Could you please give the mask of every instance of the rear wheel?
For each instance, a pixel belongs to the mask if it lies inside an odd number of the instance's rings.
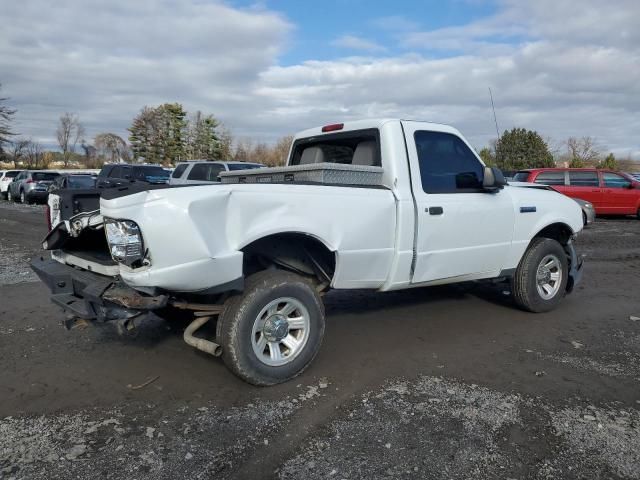
[[[517,267],[514,279],[514,299],[521,308],[533,312],[542,312],[549,311],[556,307],[563,297],[566,290],[569,270],[567,256],[561,244],[555,240],[546,238],[534,238]]]
[[[222,346],[224,362],[235,375],[252,384],[264,386],[284,382],[300,374],[311,362],[319,350],[324,332],[324,308],[320,297],[313,284],[304,277],[281,270],[268,270],[259,272],[247,278],[244,292],[227,300],[224,310],[218,319],[217,332],[218,342]]]

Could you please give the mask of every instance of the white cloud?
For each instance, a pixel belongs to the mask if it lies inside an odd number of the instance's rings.
[[[78,112],[90,135],[109,129],[125,136],[132,118],[143,105],[174,101],[182,102],[188,110],[198,108],[223,116],[232,124],[240,124],[244,115],[250,115],[255,107],[248,93],[259,78],[260,73],[275,63],[292,28],[289,22],[277,14],[262,10],[239,10],[218,2],[195,2],[184,0],[169,2],[116,0],[110,2],[90,1],[85,2],[36,0],[28,2],[4,2],[3,18],[12,20],[4,22],[0,38],[0,81],[3,85],[3,94],[9,96],[18,109],[17,130],[52,144],[57,117],[65,111]]]
[[[460,128],[479,147],[495,136],[487,89],[492,86],[501,130],[519,126],[538,130],[543,135],[559,141],[570,136],[593,135],[602,147],[623,155],[632,154],[640,159],[640,31],[634,24],[640,16],[640,1],[620,0],[613,5],[594,0],[583,0],[578,7],[572,0],[503,1],[494,15],[469,24],[422,32],[399,16],[385,21],[391,30],[397,25],[398,49],[406,53],[381,57],[366,56],[307,61],[287,66],[279,66],[278,57],[299,32],[283,17],[264,8],[238,9],[222,3],[203,3],[181,0],[173,3],[118,0],[88,4],[79,9],[77,3],[36,1],[6,4],[3,17],[11,19],[0,33],[0,81],[18,109],[21,131],[51,142],[58,116],[65,111],[77,111],[91,134],[110,129],[122,134],[142,105],[181,101],[189,111],[199,108],[216,114],[238,134],[269,140],[306,127],[333,121],[375,116],[411,117],[451,123]],[[348,47],[370,55],[382,52],[375,43],[356,37],[346,37]]]

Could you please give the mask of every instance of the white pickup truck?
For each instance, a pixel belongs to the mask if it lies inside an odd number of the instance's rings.
[[[53,228],[42,245],[53,255],[33,260],[32,267],[52,290],[52,299],[74,317],[98,321],[114,320],[128,330],[138,315],[151,311],[161,314],[180,308],[195,313],[183,336],[188,344],[222,358],[237,376],[258,386],[283,382],[300,373],[318,353],[325,327],[322,294],[330,289],[371,289],[382,291],[500,278],[510,282],[514,302],[532,313],[552,310],[580,279],[582,263],[572,241],[583,226],[581,209],[573,200],[554,191],[508,186],[499,170],[486,167],[462,135],[454,127],[426,122],[383,119],[348,122],[310,129],[296,134],[285,169],[262,169],[224,174],[222,183],[192,186],[133,186],[97,191],[59,191],[48,199]],[[196,337],[194,332],[209,321],[216,322],[215,339]]]

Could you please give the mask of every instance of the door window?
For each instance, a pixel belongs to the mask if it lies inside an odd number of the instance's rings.
[[[109,171],[108,176],[112,178],[122,178],[121,174],[122,172],[122,167],[118,166],[115,166]]]
[[[119,178],[127,179],[131,178],[132,171],[131,167],[127,166],[122,166],[121,169],[120,177]]]
[[[103,167],[99,173],[98,177],[107,177],[112,176],[111,173],[114,169],[115,167],[112,165],[105,165],[107,166],[103,166]]]
[[[185,164],[181,164],[176,167],[172,174],[172,178],[180,178],[188,166],[188,164],[184,163]]]
[[[586,187],[598,187],[599,185],[598,177],[597,172],[593,171],[569,171],[569,183],[571,186]]]
[[[545,171],[540,173],[539,173],[534,181],[534,183],[550,185],[565,185],[565,171]]]
[[[207,164],[201,163],[193,166],[188,176],[188,180],[204,181],[217,182],[219,173],[224,170],[224,166],[217,164]]]
[[[629,180],[622,176],[614,173],[608,172],[603,172],[603,179],[605,187],[614,188],[628,188],[632,184]]]
[[[423,131],[416,131],[414,135],[418,156],[421,179],[423,190],[427,193],[455,193],[476,192],[482,189],[483,167],[474,154],[460,138],[455,135],[441,132]]]

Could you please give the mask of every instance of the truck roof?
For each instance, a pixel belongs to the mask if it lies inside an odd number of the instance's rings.
[[[455,128],[445,124],[418,120],[394,118],[373,118],[353,121],[338,122],[323,126],[320,126],[304,130],[295,134],[295,139],[300,138],[309,137],[345,131],[361,130],[375,128],[381,128],[384,124],[389,122],[414,121],[428,124],[430,129],[434,131],[453,132],[460,134]],[[333,129],[329,131],[322,131],[325,126],[341,126],[342,127]]]

